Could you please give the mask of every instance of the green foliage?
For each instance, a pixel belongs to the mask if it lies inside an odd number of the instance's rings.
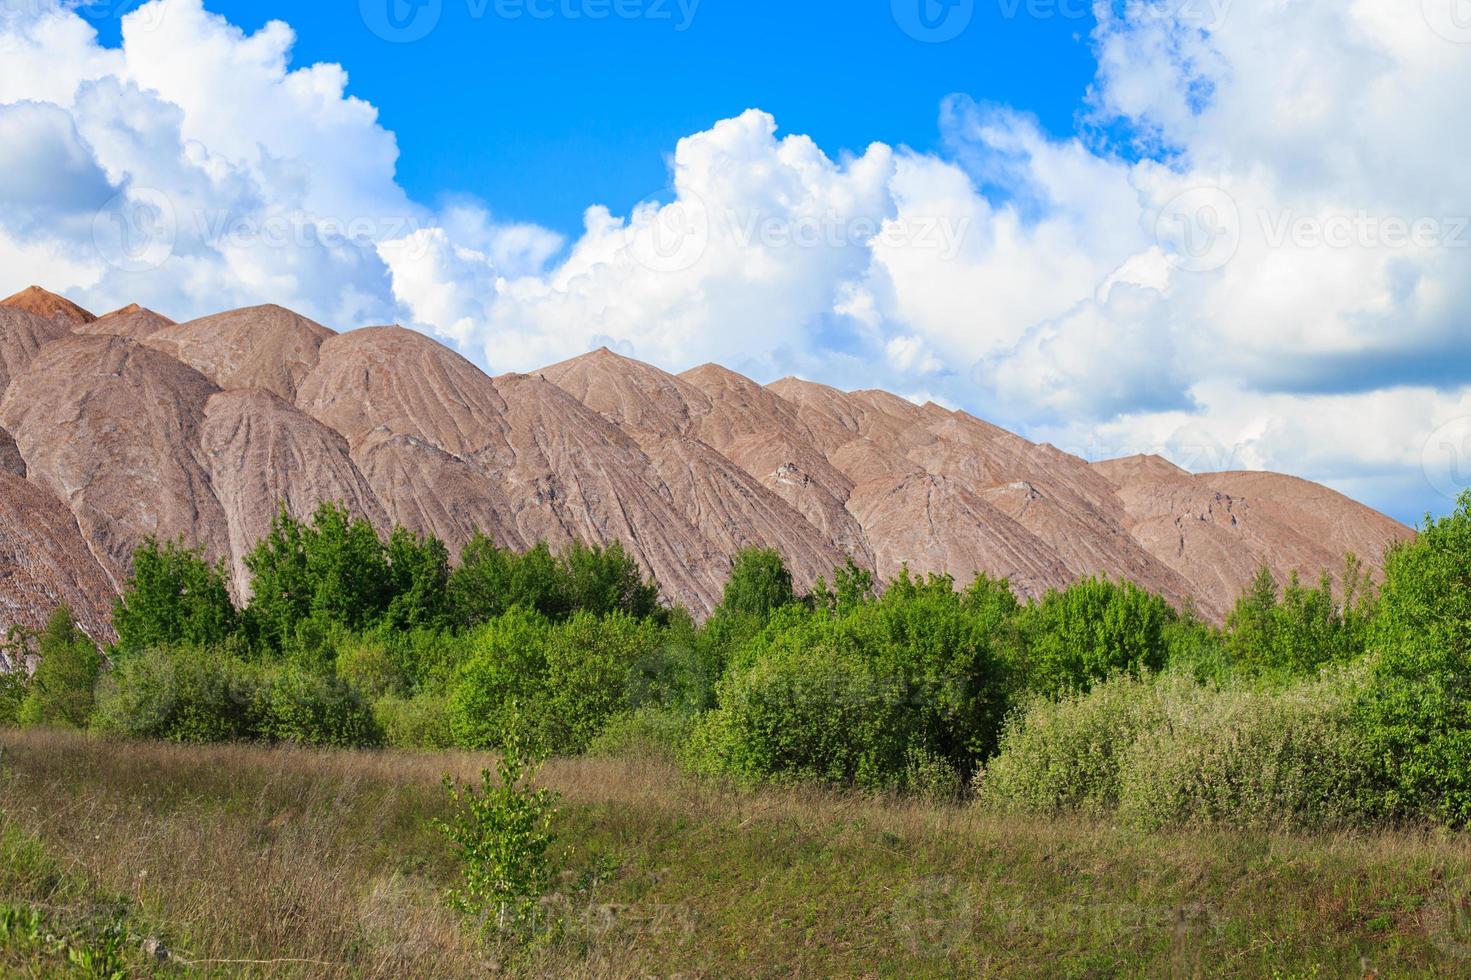
[[[99,685],[92,725],[103,733],[195,744],[237,741],[258,737],[262,667],[216,649],[155,647],[125,658],[106,674]]]
[[[647,661],[659,645],[659,633],[655,625],[618,612],[599,619],[583,611],[549,631],[545,653],[545,672],[540,699],[525,704],[535,743],[557,754],[581,753],[610,717],[628,709],[629,678],[636,666]]]
[[[655,624],[619,612],[600,618],[582,611],[561,623],[551,623],[539,614],[519,607],[485,624],[468,638],[472,654],[460,669],[449,699],[450,724],[456,743],[467,748],[493,748],[502,744],[510,706],[515,703],[526,728],[524,736],[544,752],[581,753],[608,718],[630,707],[629,694],[638,687],[630,682],[640,667],[649,664],[660,647],[661,632]]]
[[[1120,676],[1057,702],[1038,700],[1008,728],[999,752],[976,781],[983,802],[1003,809],[1044,815],[1069,812],[1117,816],[1144,828],[1221,825],[1285,828],[1329,828],[1369,822],[1382,812],[1381,776],[1356,724],[1356,706],[1363,679],[1353,674],[1339,674],[1277,690],[1243,687],[1215,689],[1174,674],[1151,679]]]
[[[458,670],[450,690],[448,707],[451,733],[457,746],[472,749],[496,748],[503,743],[510,705],[516,701],[534,700],[538,693],[539,679],[545,676],[547,639],[551,625],[544,615],[518,605],[506,614],[486,622],[464,639],[469,654]]]
[[[101,670],[102,659],[95,646],[78,628],[69,607],[62,605],[53,612],[37,640],[38,664],[18,713],[18,721],[24,725],[43,725],[57,727],[85,728],[93,709],[95,685]]]
[[[307,525],[295,519],[282,506],[269,533],[244,560],[252,576],[252,597],[246,613],[262,645],[277,652],[316,646],[313,642],[334,627],[350,630],[364,629],[383,615],[393,597],[387,550],[368,521],[353,517],[345,506],[324,502]]]
[[[375,746],[383,741],[371,708],[353,688],[334,677],[317,673],[293,664],[285,664],[269,669],[257,694],[255,710],[258,718],[257,738],[269,741],[334,747]]]
[[[5,641],[0,644],[0,726],[19,724],[21,708],[25,701],[29,690],[29,677],[27,671],[27,661],[34,647],[35,635],[19,626],[12,626],[9,630]]]
[[[292,664],[262,665],[217,649],[157,647],[128,658],[105,676],[99,686],[93,726],[106,733],[187,743],[259,741],[342,747],[376,745],[383,739],[371,709],[356,690],[339,679]]]
[[[762,619],[769,618],[775,611],[796,601],[791,574],[779,552],[769,549],[748,548],[738,553],[732,560],[731,574],[715,616],[750,616]]]
[[[589,744],[587,752],[591,756],[659,758],[673,760],[680,758],[694,730],[696,716],[682,711],[651,707],[644,707],[611,717]]]
[[[335,661],[335,674],[368,698],[377,698],[393,694],[402,694],[409,690],[410,682],[399,652],[391,648],[388,641],[376,632],[365,636],[349,636],[338,646]]]
[[[1161,714],[1154,685],[1126,676],[1118,676],[1094,686],[1088,693],[1070,693],[1057,702],[1034,695],[1012,719],[1000,741],[999,751],[976,777],[976,789],[981,800],[1003,809],[1044,814],[1078,812],[1094,815],[1106,815],[1118,807],[1120,776],[1127,751],[1141,731],[1160,724]]]
[[[454,745],[446,696],[436,691],[422,691],[409,698],[387,695],[379,698],[373,705],[374,723],[383,734],[384,744],[397,748],[438,750],[450,748]]]
[[[410,532],[402,527],[394,527],[386,547],[391,597],[385,613],[385,625],[392,630],[441,629],[450,615],[448,593],[450,574],[449,552],[443,542],[434,537]]]
[[[617,613],[638,618],[654,617],[659,611],[659,595],[657,585],[645,580],[642,571],[635,560],[625,552],[620,542],[614,541],[607,549],[575,542],[560,556],[559,565],[564,576],[567,614],[579,611],[605,617]]]
[[[1085,689],[1119,671],[1136,673],[1163,668],[1167,658],[1166,630],[1178,615],[1164,600],[1129,583],[1118,583],[1103,579],[1088,579],[1062,591],[1050,591],[1040,602],[1029,605],[1022,614],[1021,625],[1026,647],[1025,677],[1027,689],[1049,696]]]
[[[1439,520],[1426,522],[1417,539],[1394,548],[1387,559],[1379,611],[1370,636],[1376,653],[1374,685],[1364,702],[1365,723],[1377,753],[1389,761],[1394,789],[1391,802],[1398,812],[1424,812],[1461,827],[1471,821],[1471,643],[1471,490],[1461,496],[1455,512]]]
[[[1382,813],[1383,801],[1381,772],[1356,723],[1356,706],[1362,682],[1358,674],[1339,674],[1303,681],[1279,691],[1257,687],[1214,690],[1177,678],[1162,679],[1157,688],[1162,723],[1141,728],[1129,748],[1120,781],[1121,815],[1130,823],[1147,828],[1227,825],[1268,829],[1335,829],[1370,824]]]
[[[1006,679],[1000,650],[1010,632],[1004,584],[983,581],[964,594],[955,593],[951,579],[940,576],[917,582],[905,574],[878,601],[857,605],[842,614],[788,607],[775,615],[765,630],[743,646],[718,688],[718,708],[702,719],[692,740],[691,761],[698,769],[750,779],[784,777],[878,788],[907,788],[924,763],[940,759],[957,774],[967,774],[994,743],[1005,708]]]
[[[490,539],[478,533],[462,551],[460,564],[450,575],[448,603],[452,620],[461,627],[472,627],[501,616],[517,606],[535,610],[550,621],[559,621],[579,611],[601,616],[619,612],[643,619],[660,614],[657,585],[645,580],[641,569],[617,541],[605,548],[575,543],[557,557],[544,542],[521,554],[497,547]]]
[[[557,813],[555,793],[533,786],[537,762],[527,754],[514,723],[506,733],[503,753],[494,779],[490,770],[483,770],[480,791],[472,785],[459,785],[447,775],[443,781],[455,816],[437,825],[458,849],[462,865],[462,885],[450,894],[451,907],[479,920],[482,931],[526,939],[538,924],[538,903],[550,884],[552,873],[548,852],[556,837],[550,828]]]
[[[1316,588],[1304,587],[1294,572],[1280,595],[1273,573],[1264,565],[1234,608],[1227,621],[1225,647],[1233,670],[1244,674],[1288,679],[1312,674],[1325,665],[1346,663],[1364,654],[1375,598],[1358,560],[1350,555],[1345,561],[1343,603],[1335,599],[1333,578],[1325,572]]]
[[[118,649],[128,654],[155,646],[186,644],[211,647],[223,643],[237,628],[237,614],[230,595],[223,562],[211,566],[200,551],[187,549],[181,540],[160,544],[150,536],[133,553],[133,577],[115,605],[113,623],[118,636]]]

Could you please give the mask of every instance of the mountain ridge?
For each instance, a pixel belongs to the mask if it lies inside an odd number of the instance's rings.
[[[1351,550],[1377,573],[1384,550],[1413,531],[1320,485],[1271,472],[1192,474],[1154,455],[1090,463],[970,415],[875,390],[849,392],[792,377],[764,385],[713,363],[674,374],[603,348],[527,374],[487,375],[456,352],[422,334],[395,326],[338,332],[276,305],[256,306],[180,323],[134,304],[101,317],[33,286],[0,303],[0,490],[0,625],[39,625],[53,603],[68,601],[92,636],[109,637],[109,591],[126,579],[130,552],[146,537],[183,538],[229,566],[237,599],[249,587],[242,560],[281,504],[304,517],[323,499],[341,500],[384,532],[394,523],[438,535],[456,552],[477,528],[510,547],[622,542],[671,599],[705,615],[717,603],[733,552],[750,545],[778,548],[804,588],[849,558],[887,579],[900,571],[1005,575],[1020,595],[1033,598],[1091,574],[1128,579],[1218,621],[1263,562],[1280,575],[1337,573]]]

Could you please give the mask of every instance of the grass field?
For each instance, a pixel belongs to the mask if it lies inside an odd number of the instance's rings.
[[[559,937],[531,950],[477,947],[474,929],[444,907],[443,894],[456,880],[455,854],[428,822],[444,814],[443,773],[472,777],[488,760],[471,756],[191,747],[99,741],[57,732],[0,731],[0,975],[459,976],[491,974],[574,976],[1438,976],[1471,974],[1471,849],[1463,836],[1401,833],[1313,838],[1215,833],[1146,835],[1094,823],[1028,821],[979,811],[804,789],[748,791],[688,779],[662,761],[589,759],[552,762],[541,778],[563,795],[556,854],[562,871],[553,907],[566,923]]]

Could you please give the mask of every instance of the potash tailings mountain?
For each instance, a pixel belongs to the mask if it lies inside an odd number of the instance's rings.
[[[135,305],[100,317],[35,286],[0,303],[0,625],[38,625],[57,603],[68,602],[92,636],[108,637],[112,597],[128,577],[133,549],[146,537],[183,538],[229,564],[237,591],[247,587],[242,557],[267,530],[280,504],[305,517],[323,500],[342,501],[385,531],[396,523],[435,534],[456,550],[479,528],[504,545],[623,542],[670,598],[702,614],[718,600],[734,552],[751,545],[778,549],[804,586],[851,558],[886,580],[906,565],[914,572],[1004,576],[1026,597],[1097,574],[1127,579],[1219,620],[1259,566],[1316,577],[1354,552],[1375,570],[1386,548],[1411,530],[1322,486],[1270,473],[1192,474],[1147,455],[1094,464],[935,404],[918,405],[882,391],[845,392],[793,378],[764,385],[712,364],[676,376],[603,349],[537,372],[489,377],[459,355],[419,333],[393,326],[336,332],[277,306],[242,309],[181,324]]]

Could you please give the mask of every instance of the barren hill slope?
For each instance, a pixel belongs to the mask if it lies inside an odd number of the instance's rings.
[[[848,392],[790,378],[766,386],[712,364],[676,375],[602,349],[529,375],[488,376],[455,352],[414,331],[384,326],[340,334],[278,306],[253,307],[177,324],[149,310],[129,306],[99,319],[45,290],[31,289],[0,303],[0,631],[13,622],[38,626],[55,602],[70,602],[93,635],[106,636],[112,590],[127,577],[131,551],[147,535],[182,538],[231,563],[237,596],[249,587],[241,561],[281,505],[303,517],[324,500],[340,500],[384,530],[394,523],[437,534],[456,550],[479,528],[507,546],[621,541],[674,599],[703,614],[717,602],[732,554],[752,544],[780,549],[804,587],[849,557],[886,579],[900,571],[1004,575],[1029,597],[1094,573],[1129,579],[1219,619],[1262,562],[1310,577],[1339,568],[1350,550],[1375,570],[1386,546],[1411,534],[1404,526],[1316,484],[1265,472],[1192,475],[1152,456],[1091,464],[962,413],[876,391]]]

